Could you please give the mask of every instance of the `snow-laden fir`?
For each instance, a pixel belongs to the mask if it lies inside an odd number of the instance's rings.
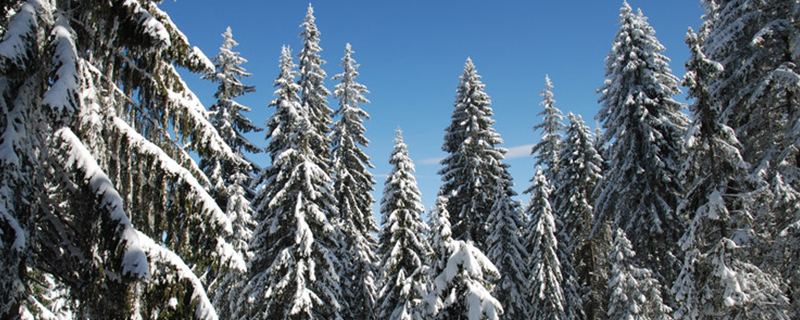
[[[472,61],[469,57],[466,62],[456,90],[456,96],[450,125],[446,129],[442,150],[448,154],[440,163],[445,167],[439,170],[443,183],[440,188],[439,196],[448,197],[447,208],[452,215],[450,219],[454,238],[459,240],[472,241],[475,246],[484,250],[488,232],[486,223],[492,207],[501,193],[511,196],[516,195],[512,189],[512,179],[508,171],[508,165],[502,162],[507,150],[498,146],[503,142],[493,127],[495,120],[491,118],[493,112],[490,98],[484,91],[484,86]]]
[[[565,127],[562,122],[564,118],[562,111],[555,107],[555,101],[552,90],[553,86],[549,76],[545,76],[545,86],[541,92],[543,98],[539,105],[545,106],[537,115],[543,116],[542,122],[534,126],[534,130],[541,129],[541,139],[533,146],[531,154],[536,157],[535,165],[544,167],[543,170],[545,176],[551,183],[555,181],[555,176],[559,170],[559,164],[558,157],[561,147],[561,132]]]
[[[224,43],[220,46],[218,55],[213,58],[215,69],[206,73],[203,77],[219,84],[214,95],[217,101],[209,107],[209,119],[224,140],[244,161],[240,163],[233,163],[216,158],[201,159],[200,166],[213,184],[212,193],[216,201],[225,212],[233,227],[233,233],[228,239],[235,251],[247,258],[247,246],[255,226],[251,203],[254,192],[250,187],[253,177],[253,171],[259,167],[245,157],[244,152],[261,152],[260,148],[246,138],[245,133],[263,130],[256,126],[241,112],[251,112],[250,108],[233,100],[247,93],[255,91],[255,87],[242,84],[241,79],[252,75],[240,65],[248,61],[231,49],[239,44],[233,39],[232,31],[229,26],[222,35]],[[230,318],[236,308],[245,269],[244,265],[228,265],[221,266],[221,272],[206,272],[203,277],[210,278],[208,286],[213,303],[222,318]]]
[[[576,278],[574,282],[565,283],[564,289],[567,300],[575,300],[577,294],[586,315],[590,319],[594,319],[596,314],[601,314],[605,307],[604,295],[606,268],[602,252],[607,252],[604,248],[610,246],[610,241],[605,241],[601,235],[593,237],[591,233],[594,216],[594,199],[592,195],[602,175],[603,161],[594,146],[593,135],[580,116],[569,113],[567,117],[569,122],[566,128],[559,157],[559,172],[555,175],[559,185],[551,194],[553,210],[560,218],[561,226],[557,228],[557,239],[559,239],[560,260],[567,268],[573,268],[574,272],[567,271],[567,276],[571,275]],[[577,304],[571,310],[580,310]]]
[[[372,235],[378,231],[378,226],[372,212],[372,205],[375,201],[371,194],[375,182],[369,169],[374,168],[366,154],[362,149],[368,146],[369,141],[365,136],[364,120],[369,118],[369,114],[358,105],[370,102],[362,95],[369,92],[366,87],[354,80],[359,74],[357,70],[359,66],[352,56],[354,52],[348,42],[342,62],[343,72],[334,76],[332,80],[341,80],[334,88],[334,97],[338,99],[339,108],[333,114],[339,118],[334,124],[331,135],[332,147],[333,190],[338,208],[338,218],[343,236],[344,245],[341,252],[342,268],[340,275],[342,286],[342,303],[347,305],[343,310],[343,318],[368,320],[373,318],[377,295],[377,239]]]
[[[686,64],[687,70],[683,83],[689,90],[689,96],[695,99],[690,108],[694,120],[687,133],[688,156],[681,175],[689,189],[678,207],[678,212],[692,218],[680,242],[684,255],[684,262],[673,288],[678,303],[675,315],[676,319],[701,319],[712,316],[721,319],[736,319],[746,315],[750,319],[787,319],[786,309],[788,301],[782,294],[778,280],[751,263],[754,252],[747,247],[752,241],[754,234],[751,223],[757,198],[763,199],[766,182],[759,175],[749,175],[749,164],[744,161],[740,152],[740,144],[731,128],[717,121],[721,113],[720,105],[712,100],[708,89],[709,81],[722,72],[723,68],[720,64],[707,58],[701,48],[710,24],[702,25],[699,34],[689,30],[686,41],[692,54]]]
[[[624,2],[608,59],[597,118],[604,129],[593,136],[580,117],[558,111],[548,75],[542,93],[542,137],[532,150],[538,166],[527,207],[517,203],[489,98],[470,58],[464,64],[443,145],[442,182],[429,226],[422,222],[424,212],[407,147],[398,131],[381,202],[382,231],[373,217],[373,178],[363,122],[366,87],[354,81],[359,72],[348,43],[333,92],[339,109],[329,109],[320,36],[311,4],[303,20],[297,66],[288,47],[282,48],[264,149],[269,160],[262,169],[245,156],[262,150],[244,134],[261,130],[243,114],[251,110],[234,100],[255,89],[241,82],[249,76],[228,27],[218,54],[211,60],[190,43],[155,0],[93,1],[11,0],[0,6],[0,319],[470,319],[793,319],[800,315],[800,149],[800,49],[800,5],[791,0],[705,0],[701,29],[687,32],[690,55],[682,85],[688,89],[689,115],[673,97],[680,91],[663,50],[645,16]],[[219,85],[208,111],[181,77],[181,67]]]
[[[428,293],[428,269],[431,250],[427,237],[428,225],[422,221],[421,215],[425,212],[421,202],[421,194],[417,186],[417,182],[413,174],[415,167],[410,157],[400,129],[397,129],[397,136],[394,142],[394,148],[389,159],[392,169],[384,184],[380,210],[382,214],[379,252],[381,256],[380,264],[382,289],[380,289],[375,314],[377,318],[391,320],[426,320],[422,307],[422,298]]]
[[[672,74],[668,64],[670,60],[661,54],[665,49],[654,36],[655,32],[641,12],[635,13],[626,1],[620,11],[619,28],[614,38],[613,46],[606,59],[606,81],[598,91],[601,95],[599,102],[603,105],[596,116],[605,130],[599,142],[608,145],[604,157],[609,163],[600,182],[595,205],[597,218],[594,233],[598,233],[604,223],[609,222],[615,227],[620,227],[628,234],[637,253],[636,259],[654,271],[657,277],[671,282],[675,277],[679,259],[676,255],[677,241],[683,232],[685,222],[674,212],[683,189],[677,177],[681,162],[683,149],[682,137],[688,117],[680,111],[684,106],[673,98],[679,91],[677,78]]]
[[[314,319],[318,318],[337,319],[341,318],[339,270],[341,263],[336,254],[339,249],[341,236],[332,221],[337,213],[333,193],[330,188],[331,179],[325,167],[318,165],[327,163],[314,150],[317,143],[324,140],[316,130],[310,110],[299,103],[300,86],[295,82],[296,72],[289,48],[284,47],[281,54],[279,76],[275,79],[276,97],[269,105],[276,109],[266,124],[267,135],[270,139],[266,150],[271,160],[271,165],[263,169],[256,181],[263,182],[254,200],[255,218],[258,224],[249,246],[252,256],[248,266],[248,278],[241,295],[235,315],[239,319],[268,318]]]

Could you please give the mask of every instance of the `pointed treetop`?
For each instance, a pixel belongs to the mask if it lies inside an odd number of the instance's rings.
[[[632,8],[626,0],[623,1],[623,5],[620,9],[620,18],[624,19],[624,18],[632,12]]]
[[[399,146],[403,146],[404,149],[406,145],[404,142],[403,131],[400,126],[398,126],[395,131],[396,133],[396,137],[394,140],[395,145]]]
[[[548,98],[552,98],[552,92],[549,90],[553,88],[553,86],[551,80],[549,77],[549,74],[546,74],[546,76],[545,80],[546,84],[544,88],[541,92],[540,95],[541,95],[545,98],[544,100],[546,101],[541,102],[540,105],[544,105]],[[555,102],[554,99],[553,102]]]
[[[314,10],[310,3],[308,9],[303,22],[300,26],[304,30],[299,34],[303,39],[304,44],[308,46],[307,42],[314,43],[313,48],[315,53],[321,51],[321,49],[317,44],[319,41],[319,37],[321,34],[316,25],[315,22]]]
[[[471,73],[469,74],[474,74],[476,73],[475,68],[476,70],[476,67],[471,58],[469,56],[465,62],[464,69],[464,74]]]
[[[312,23],[315,19],[314,15],[314,9],[311,3],[309,3],[306,16],[306,21],[311,21]]]
[[[232,34],[232,30],[230,26],[228,26],[225,32],[221,35],[224,37],[225,41],[224,46],[228,49],[229,49],[233,46],[239,45],[238,44],[233,38]],[[230,47],[228,46],[230,43]]]

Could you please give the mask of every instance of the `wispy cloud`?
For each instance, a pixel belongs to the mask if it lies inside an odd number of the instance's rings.
[[[504,159],[511,159],[522,158],[527,157],[531,155],[531,150],[535,144],[528,144],[507,148],[507,152]],[[439,164],[445,157],[437,157],[435,158],[429,158],[421,160],[418,163],[422,165],[426,165]]]
[[[531,149],[533,148],[534,144],[525,144],[527,145],[522,145],[514,147],[509,148],[507,149],[508,151],[505,156],[505,159],[511,159],[527,157],[531,155]]]
[[[421,160],[418,163],[422,165],[427,165],[438,164],[445,158],[443,157],[437,157],[435,158],[429,158]]]

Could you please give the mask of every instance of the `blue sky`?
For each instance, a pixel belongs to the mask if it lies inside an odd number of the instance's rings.
[[[589,126],[596,127],[595,115],[599,108],[596,91],[604,81],[604,60],[610,50],[622,1],[592,0],[568,1],[473,1],[418,0],[406,1],[344,1],[313,2],[317,26],[321,32],[322,58],[328,62],[323,67],[330,77],[341,72],[340,60],[347,42],[352,44],[355,58],[360,65],[358,81],[368,87],[370,103],[361,106],[372,116],[365,123],[370,144],[366,151],[372,158],[376,183],[374,196],[379,202],[385,176],[390,170],[388,159],[397,127],[401,127],[417,170],[416,175],[426,209],[433,205],[440,183],[439,171],[444,129],[450,122],[456,86],[467,56],[472,58],[491,98],[496,120],[495,129],[506,142],[501,146],[509,149],[507,160],[519,194],[529,186],[535,165],[529,149],[541,136],[531,128],[542,120],[538,115],[545,74],[553,81],[556,106],[563,111],[582,115]],[[230,26],[239,45],[233,49],[250,61],[242,66],[254,76],[242,80],[258,90],[236,100],[254,109],[248,116],[261,125],[274,109],[265,107],[273,97],[272,81],[278,75],[278,62],[281,46],[289,45],[297,54],[301,41],[298,35],[309,2],[246,0],[239,1],[167,0],[160,4],[191,42],[203,50],[210,59],[217,54],[226,27]],[[634,10],[640,7],[656,31],[656,36],[667,49],[664,54],[672,59],[673,74],[681,77],[688,50],[683,42],[687,27],[698,28],[703,11],[699,0],[629,1]],[[213,104],[216,85],[185,72],[183,77],[206,105]],[[256,144],[266,145],[263,132],[249,137]],[[265,155],[256,155],[251,158],[262,166],[268,165]],[[336,83],[328,79],[326,84],[331,90]],[[336,109],[336,101],[329,97],[331,108]]]

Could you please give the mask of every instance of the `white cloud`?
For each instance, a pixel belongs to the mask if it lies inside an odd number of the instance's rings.
[[[507,149],[508,151],[505,156],[505,159],[511,159],[527,157],[531,155],[531,149],[533,148],[534,144],[527,144],[525,145],[524,145],[513,147]]]
[[[527,157],[531,155],[531,150],[535,144],[527,144],[514,147],[507,148],[507,152],[504,159],[511,159],[522,158]],[[422,165],[426,165],[439,164],[445,157],[437,157],[435,158],[429,158],[421,160],[418,163]]]
[[[437,157],[435,158],[430,158],[424,159],[419,161],[419,164],[426,165],[438,164],[445,158],[443,157]]]

